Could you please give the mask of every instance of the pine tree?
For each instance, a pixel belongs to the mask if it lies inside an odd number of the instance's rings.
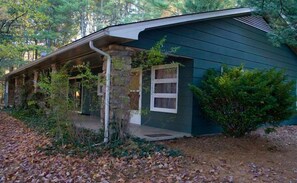
[[[244,6],[252,7],[256,9],[258,14],[262,15],[266,18],[273,30],[269,35],[270,40],[277,46],[281,44],[286,44],[297,47],[297,0],[264,0],[260,1],[256,0],[241,0],[239,3]]]
[[[233,8],[237,5],[235,0],[210,0],[212,1],[206,0],[185,0],[181,3],[180,3],[178,8],[180,9],[183,14],[188,13],[196,13],[201,12],[218,10],[222,9]]]

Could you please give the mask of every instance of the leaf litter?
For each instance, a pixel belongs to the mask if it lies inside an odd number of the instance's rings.
[[[0,182],[94,182],[189,182],[276,182],[297,182],[297,126],[280,127],[274,135],[266,135],[261,131],[251,135],[252,136],[240,139],[228,138],[220,135],[211,137],[188,138],[169,141],[161,143],[170,147],[179,149],[183,152],[183,156],[173,157],[167,156],[159,152],[154,153],[152,156],[144,157],[135,156],[134,158],[116,157],[107,152],[99,156],[87,155],[83,157],[79,156],[71,156],[64,154],[57,154],[49,155],[37,149],[50,145],[51,141],[49,138],[26,127],[21,121],[9,116],[5,113],[0,113]],[[274,147],[272,151],[270,147]]]

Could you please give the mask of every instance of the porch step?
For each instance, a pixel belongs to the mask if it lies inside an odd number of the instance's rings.
[[[158,141],[169,140],[179,138],[187,137],[191,137],[191,134],[187,133],[174,131],[170,130],[152,127],[143,125],[129,124],[128,127],[129,133],[133,136],[150,141]]]
[[[166,134],[146,134],[143,136],[154,137],[163,137],[170,136],[172,135]]]

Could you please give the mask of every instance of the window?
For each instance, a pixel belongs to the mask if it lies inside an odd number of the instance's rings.
[[[150,107],[151,111],[165,112],[172,113],[177,113],[178,91],[178,65],[176,64],[171,64],[169,65],[153,66],[152,68],[151,79],[151,102]]]

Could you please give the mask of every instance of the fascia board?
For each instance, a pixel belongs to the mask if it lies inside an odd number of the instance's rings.
[[[110,27],[108,29],[108,33],[110,36],[117,37],[125,38],[134,40],[138,40],[139,34],[141,32],[147,29],[155,28],[177,24],[190,22],[202,20],[206,20],[210,19],[223,17],[235,15],[239,15],[251,13],[253,10],[249,8],[242,8],[238,9],[234,9],[218,11],[201,13],[199,14],[195,14],[180,16],[164,18],[150,21],[146,21],[135,23]]]

